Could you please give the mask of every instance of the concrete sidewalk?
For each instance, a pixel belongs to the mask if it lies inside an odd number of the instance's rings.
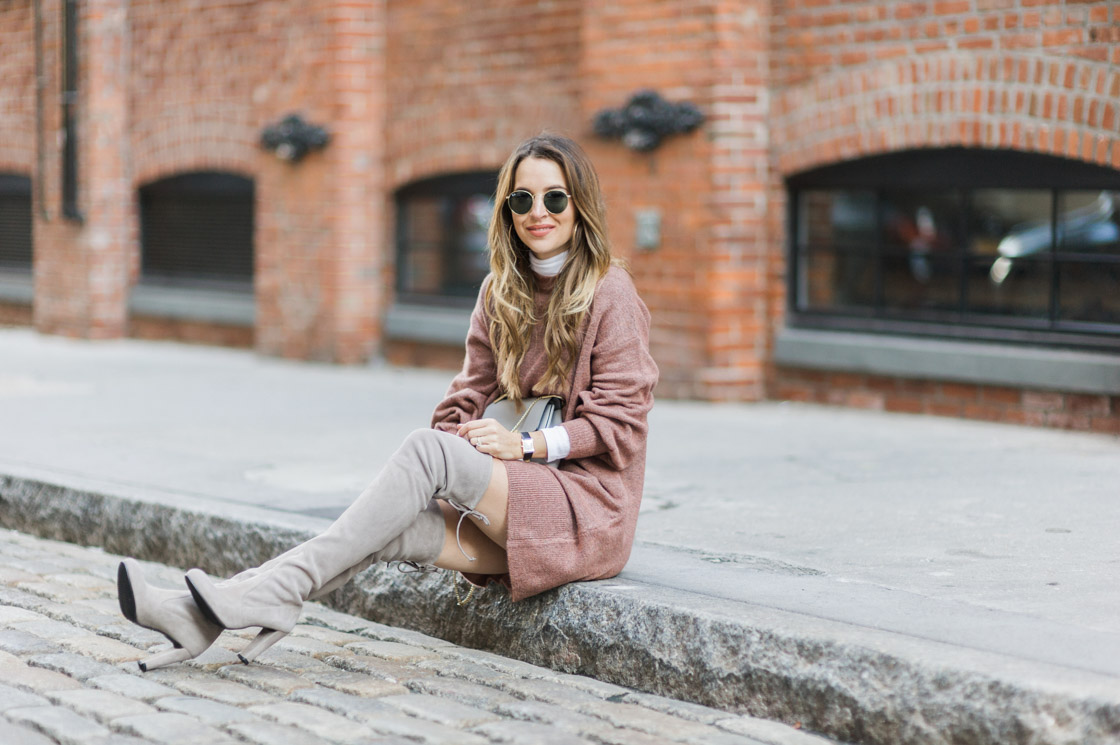
[[[333,600],[338,608],[569,672],[738,712],[778,719],[853,742],[1083,743],[1120,741],[1120,510],[1120,439],[963,421],[783,404],[717,405],[659,401],[653,413],[646,495],[634,553],[624,573],[612,581],[574,585],[516,605],[495,589],[460,609],[447,578],[405,578],[375,570]],[[410,429],[423,426],[451,376],[441,372],[380,368],[342,368],[266,359],[247,352],[131,341],[87,343],[3,329],[0,339],[0,524],[166,562],[229,572],[289,545],[340,513]]]

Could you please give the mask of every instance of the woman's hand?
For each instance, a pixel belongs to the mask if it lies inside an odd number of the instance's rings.
[[[490,455],[501,460],[522,460],[522,439],[520,433],[512,432],[493,419],[483,419],[465,423],[459,426],[457,434],[465,439],[480,452]]]

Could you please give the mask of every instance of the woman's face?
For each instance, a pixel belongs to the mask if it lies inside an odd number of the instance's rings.
[[[574,205],[570,198],[564,211],[558,214],[551,214],[544,206],[542,196],[549,190],[558,189],[570,194],[563,172],[557,162],[547,159],[532,157],[522,160],[515,171],[513,190],[524,190],[534,195],[533,207],[528,213],[521,215],[511,211],[514,227],[520,239],[538,259],[550,259],[568,249],[577,219]]]

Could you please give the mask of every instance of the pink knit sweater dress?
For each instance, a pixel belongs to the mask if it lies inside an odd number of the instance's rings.
[[[504,461],[509,481],[508,534],[507,550],[509,574],[499,577],[467,574],[467,578],[478,585],[496,579],[510,588],[514,602],[573,581],[610,578],[621,571],[629,557],[635,533],[644,479],[648,414],[659,372],[648,350],[650,315],[626,271],[613,266],[600,282],[584,322],[581,347],[565,391],[547,391],[564,396],[564,425],[571,442],[571,452],[555,469],[538,462]],[[453,380],[445,397],[433,412],[432,427],[454,433],[460,423],[481,418],[485,408],[499,396],[495,361],[488,334],[489,320],[484,301],[488,279],[484,284],[472,315],[463,369]],[[531,388],[542,377],[546,366],[542,321],[533,329],[530,346],[519,371],[523,396],[540,395]],[[536,308],[541,318],[555,279],[537,277]]]

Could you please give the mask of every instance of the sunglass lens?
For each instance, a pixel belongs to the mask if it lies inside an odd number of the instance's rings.
[[[566,209],[568,202],[568,196],[564,192],[557,190],[547,192],[544,196],[543,202],[546,209],[553,214],[560,214]]]
[[[521,215],[526,214],[532,209],[533,201],[533,196],[529,193],[525,191],[514,191],[508,198],[508,203],[511,210],[515,213]]]

